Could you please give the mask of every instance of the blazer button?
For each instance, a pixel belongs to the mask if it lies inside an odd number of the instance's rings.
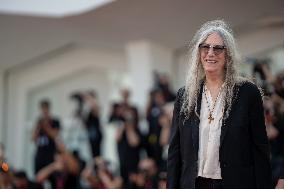
[[[223,163],[223,167],[227,167],[227,163]]]

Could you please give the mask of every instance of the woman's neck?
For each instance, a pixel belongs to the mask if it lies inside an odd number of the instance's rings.
[[[212,79],[206,78],[205,82],[207,87],[214,88],[219,88],[224,82],[224,80],[219,78],[218,79],[216,78],[217,79]]]
[[[210,91],[214,91],[219,90],[222,85],[224,82],[224,78],[219,76],[217,77],[210,76],[206,76],[205,81],[206,86]]]

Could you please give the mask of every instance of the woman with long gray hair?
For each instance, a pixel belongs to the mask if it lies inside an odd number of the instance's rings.
[[[168,189],[271,189],[272,187],[270,162],[269,158],[268,141],[265,128],[261,91],[252,82],[239,76],[237,66],[241,61],[240,57],[237,50],[232,30],[229,27],[223,20],[215,20],[207,22],[197,31],[190,44],[190,66],[188,73],[185,87],[181,88],[178,92],[173,115],[173,124],[168,155]]]

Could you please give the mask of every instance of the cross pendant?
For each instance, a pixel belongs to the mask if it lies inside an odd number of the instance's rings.
[[[210,113],[208,118],[209,122],[210,125],[211,121],[215,120],[214,119],[212,116],[212,114]]]

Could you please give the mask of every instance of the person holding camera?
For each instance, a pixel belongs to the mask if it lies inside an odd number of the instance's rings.
[[[98,103],[95,92],[88,92],[83,94],[83,98],[84,102],[88,104],[89,108],[89,111],[84,119],[84,121],[86,128],[88,132],[88,136],[91,148],[93,158],[101,155],[101,144],[103,137],[101,130],[101,125],[99,115],[100,111]]]
[[[50,105],[51,107],[49,100],[42,100],[40,103],[41,116],[39,118],[32,137],[36,145],[35,166],[35,173],[37,174],[40,170],[54,161],[54,156],[56,152],[56,149],[55,138],[57,138],[59,134],[60,128],[60,124],[59,120],[53,117],[50,112]],[[50,182],[54,184],[54,179],[50,178]]]
[[[117,130],[116,137],[117,142],[118,152],[120,167],[120,172],[122,177],[124,181],[124,186],[126,187],[128,183],[129,174],[137,171],[137,167],[140,157],[140,149],[141,137],[140,132],[138,128],[138,124],[135,118],[136,113],[134,109],[126,108],[128,109],[124,109],[123,117],[124,121],[118,128]],[[128,158],[131,157],[130,159]]]
[[[73,101],[77,102],[77,108],[75,112],[75,117],[82,122],[87,131],[87,135],[89,143],[91,150],[92,157],[96,157],[101,155],[101,144],[103,137],[101,130],[100,115],[100,108],[98,103],[97,96],[95,91],[86,91],[84,92],[78,92],[74,93],[70,96]]]
[[[79,181],[80,169],[81,169],[79,160],[68,150],[66,148],[62,141],[62,140],[57,137],[54,141],[55,141],[56,148],[56,152],[54,155],[54,161],[49,164],[41,169],[36,175],[36,179],[37,183],[41,183],[42,184],[46,181],[51,178],[53,182],[50,183],[52,188],[53,189],[76,189],[79,185]]]

